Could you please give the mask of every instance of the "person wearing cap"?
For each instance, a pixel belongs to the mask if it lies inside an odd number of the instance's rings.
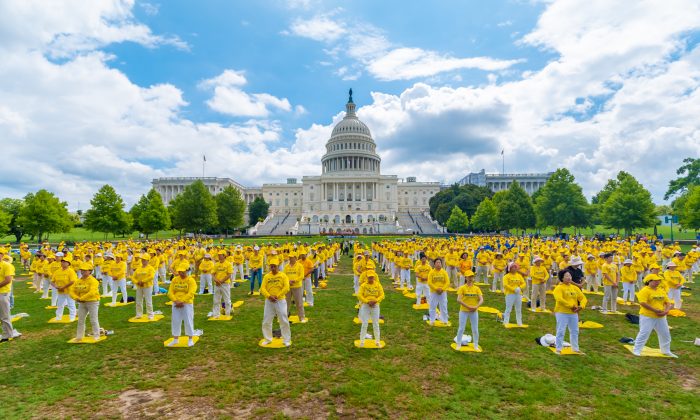
[[[99,289],[99,283],[92,275],[93,265],[88,262],[82,262],[79,268],[81,272],[81,276],[77,278],[75,282],[69,290],[72,299],[78,303],[78,318],[76,338],[78,341],[82,340],[85,334],[85,325],[86,317],[89,316],[91,324],[92,335],[95,340],[100,339],[100,328],[98,316],[100,296]]]
[[[467,320],[471,323],[472,341],[475,349],[478,349],[479,334],[478,323],[479,318],[478,313],[478,308],[483,302],[483,295],[479,287],[474,285],[474,273],[470,270],[465,276],[465,284],[460,287],[457,292],[457,301],[460,305],[459,318],[459,324],[457,332],[457,339],[456,348],[461,350],[462,341],[462,337],[465,329]]]
[[[379,324],[380,308],[380,303],[385,297],[384,291],[378,279],[378,275],[373,269],[365,273],[366,280],[361,285],[358,291],[358,298],[360,302],[360,307],[358,317],[362,323],[360,334],[360,347],[364,347],[368,324],[369,320],[372,319],[373,333],[373,337],[377,346],[380,347],[380,328]]]
[[[473,265],[471,256],[467,252],[463,252],[460,256],[458,263],[458,277],[456,290],[463,285],[466,277],[467,273],[473,273]]]
[[[112,280],[112,304],[115,305],[117,301],[117,294],[119,290],[121,290],[122,296],[122,301],[125,305],[128,301],[128,297],[126,285],[127,266],[127,262],[123,260],[123,255],[118,252],[115,256],[115,261],[110,268],[110,276]]]
[[[253,247],[253,251],[248,257],[248,266],[250,270],[250,295],[254,294],[255,288],[255,284],[256,278],[258,281],[258,288],[260,289],[262,282],[262,270],[264,255],[260,253],[260,249],[257,245]]]
[[[2,325],[2,336],[0,337],[0,341],[7,341],[14,338],[14,330],[11,319],[11,302],[10,298],[15,272],[14,266],[10,263],[4,260],[4,258],[7,254],[8,250],[4,247],[0,249],[0,321]]]
[[[613,313],[617,311],[617,301],[619,278],[619,273],[617,267],[613,262],[613,253],[605,253],[604,258],[605,262],[601,268],[604,290],[604,295],[602,303],[602,312],[612,311]]]
[[[673,303],[675,309],[681,309],[682,305],[682,301],[681,292],[685,279],[681,273],[676,270],[677,265],[674,261],[670,261],[667,265],[667,269],[663,274],[664,280],[661,285],[667,289],[669,298]]]
[[[103,255],[101,252],[97,252],[94,256],[93,261],[93,271],[94,275],[93,275],[98,281],[98,282],[102,281],[102,267],[104,263],[104,260]]]
[[[430,289],[428,285],[428,277],[432,269],[431,265],[428,263],[428,259],[425,253],[420,253],[419,258],[414,267],[414,270],[416,278],[416,286],[415,290],[416,296],[416,305],[420,305],[423,297],[428,301],[429,299]]]
[[[622,297],[625,302],[634,302],[635,296],[635,285],[638,277],[638,273],[632,266],[633,261],[631,259],[627,259],[623,261],[623,265],[620,269],[620,280],[622,284],[623,288],[623,292]]]
[[[64,308],[68,305],[69,313],[69,317],[71,322],[75,321],[76,313],[76,309],[75,302],[70,295],[70,289],[77,279],[77,275],[71,267],[71,260],[67,257],[62,257],[61,263],[61,267],[52,274],[52,286],[57,290],[56,319],[59,320],[63,317]]]
[[[645,277],[645,286],[637,294],[640,306],[639,315],[639,331],[634,343],[633,355],[640,356],[642,351],[650,336],[652,331],[656,331],[658,338],[660,352],[667,356],[676,358],[677,356],[671,352],[670,347],[671,341],[671,337],[666,315],[672,309],[673,305],[669,299],[665,288],[661,286],[662,277],[653,272]]]
[[[409,290],[413,289],[411,282],[410,270],[413,264],[409,254],[404,252],[400,251],[397,257],[397,265],[399,270],[400,288],[405,288]]]
[[[53,273],[61,267],[60,261],[57,261],[57,258],[55,254],[49,253],[46,257],[46,262],[44,266],[44,270],[43,274],[44,278],[44,285],[43,290],[42,299],[47,299],[49,296],[49,292],[51,292],[51,306],[56,306],[57,300],[57,292],[52,282]]]
[[[289,263],[285,265],[284,272],[288,278],[290,288],[286,295],[286,299],[289,305],[293,299],[297,309],[297,313],[300,322],[303,322],[305,318],[303,293],[303,289],[302,289],[305,271],[304,267],[297,259],[296,253],[290,251],[289,256]],[[288,305],[288,315],[291,311]]]
[[[285,346],[291,345],[291,331],[287,313],[287,303],[285,297],[290,288],[288,276],[279,270],[279,266],[280,262],[278,257],[274,256],[269,259],[269,263],[270,271],[263,277],[260,292],[265,299],[264,311],[262,325],[262,331],[264,340],[262,345],[267,345],[271,343],[273,338],[272,333],[272,323],[276,316],[280,326],[283,342]]]
[[[505,303],[506,307],[503,313],[503,323],[506,324],[510,323],[510,315],[513,308],[515,308],[517,325],[522,326],[522,289],[527,285],[520,271],[520,268],[517,262],[514,262],[509,265],[503,279],[504,287]]]
[[[214,269],[214,263],[212,260],[211,254],[205,253],[199,265],[200,280],[199,285],[199,295],[204,294],[205,290],[205,286],[208,293],[213,293],[212,280],[212,273]]]
[[[174,268],[177,274],[171,281],[168,292],[168,297],[172,302],[172,316],[171,329],[173,340],[168,344],[172,346],[178,343],[182,325],[184,322],[185,334],[189,337],[188,346],[191,347],[195,345],[193,340],[194,332],[194,297],[197,289],[197,285],[193,277],[187,274],[190,267],[189,261],[185,261],[177,264]]]
[[[42,292],[43,284],[43,273],[45,258],[42,252],[38,251],[35,255],[30,264],[30,269],[34,274],[33,279],[33,283],[37,292]]]
[[[152,301],[153,283],[155,276],[155,269],[150,263],[151,256],[147,253],[141,253],[139,257],[141,265],[135,269],[132,275],[132,282],[136,289],[135,305],[137,318],[141,318],[143,315],[143,307],[145,301],[146,310],[149,321],[150,320],[154,319],[154,314]]]
[[[504,272],[507,266],[507,262],[501,252],[496,252],[492,265],[493,269],[493,278],[491,290],[492,292],[501,291],[503,290],[503,282]]]
[[[488,270],[491,260],[489,252],[484,246],[480,246],[476,258],[476,281],[479,283],[487,283]]]
[[[242,252],[242,247],[239,245],[237,245],[231,258],[233,271],[232,281],[235,281],[239,274],[241,281],[244,280],[244,265],[245,257]]]
[[[305,301],[309,307],[313,307],[314,305],[313,285],[312,278],[312,274],[314,271],[314,263],[307,255],[306,251],[301,251],[299,254],[300,258],[300,262],[304,269],[304,273],[303,288],[305,297]]]
[[[439,307],[440,313],[440,321],[446,325],[448,321],[448,311],[447,290],[450,285],[450,279],[448,274],[442,267],[442,261],[440,258],[436,258],[433,262],[433,267],[428,276],[428,281],[427,283],[430,290],[429,300],[429,313],[430,325],[433,326],[436,318],[436,308]]]
[[[532,291],[530,304],[533,311],[539,310],[544,311],[546,310],[546,284],[550,276],[549,272],[544,264],[544,261],[540,256],[535,257],[533,262],[534,264],[531,268],[530,274],[532,283]]]
[[[559,355],[563,347],[563,341],[568,327],[572,350],[577,353],[580,353],[578,338],[579,340],[579,313],[586,307],[587,299],[580,288],[574,284],[572,276],[569,271],[559,271],[558,276],[560,282],[554,289],[553,294],[555,301],[555,305],[554,312],[556,320],[556,351]]]
[[[224,307],[224,315],[229,316],[231,313],[231,282],[235,275],[233,270],[233,266],[227,258],[227,252],[222,250],[218,252],[218,260],[213,266],[214,295],[213,302],[212,317],[218,317],[221,313],[221,306],[223,301]],[[205,254],[205,259],[202,264],[207,261]],[[201,263],[200,268],[201,271]]]
[[[586,287],[585,291],[590,291],[597,292],[599,287],[597,275],[598,270],[598,266],[594,255],[588,254],[586,261],[584,265],[584,270]]]
[[[363,270],[364,266],[363,262],[364,260],[362,254],[358,253],[355,258],[353,262],[353,282],[354,294],[357,295],[359,288],[359,278]]]
[[[110,252],[106,252],[104,257],[104,261],[102,265],[102,296],[111,296],[114,292],[113,281],[111,275],[111,269],[115,262],[115,256]],[[112,292],[109,292],[111,288]]]

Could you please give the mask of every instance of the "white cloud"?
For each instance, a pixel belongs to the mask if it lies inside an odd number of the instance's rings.
[[[369,24],[351,24],[335,16],[341,13],[340,9],[328,14],[319,14],[309,19],[296,19],[284,34],[298,36],[322,42],[328,46],[324,51],[334,60],[342,59],[341,53],[357,61],[353,66],[342,65],[335,72],[344,80],[356,80],[361,74],[361,69],[365,69],[374,77],[382,81],[409,80],[433,76],[438,74],[462,69],[501,70],[508,68],[523,60],[500,60],[488,57],[457,58],[446,54],[424,49],[403,47],[390,42],[381,30]]]
[[[272,108],[287,112],[291,110],[291,105],[287,98],[278,98],[272,95],[265,93],[260,93],[248,94],[240,88],[247,83],[244,72],[227,69],[218,76],[202,81],[199,86],[205,89],[213,89],[213,97],[207,101],[207,105],[212,109],[221,113],[233,116],[239,116],[259,118],[263,118],[269,116]]]

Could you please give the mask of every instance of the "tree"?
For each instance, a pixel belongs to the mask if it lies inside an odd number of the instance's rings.
[[[471,219],[471,223],[476,230],[488,232],[497,230],[498,226],[498,210],[493,201],[487,198],[480,203]]]
[[[10,214],[1,209],[0,210],[0,234],[1,236],[5,236],[10,230],[10,224],[12,217]]]
[[[22,227],[19,225],[18,220],[20,213],[24,203],[21,199],[3,198],[5,199],[0,200],[0,209],[11,216],[11,219],[9,223],[9,233],[15,236],[16,242],[20,242],[24,234]]]
[[[206,231],[216,226],[217,222],[216,206],[216,202],[212,195],[201,180],[197,180],[186,187],[182,193],[178,195],[176,199],[171,202],[171,217],[174,226],[181,230],[194,233]]]
[[[258,221],[262,221],[267,217],[269,209],[269,205],[264,199],[260,197],[256,197],[250,205],[249,208],[249,225],[255,225]]]
[[[146,195],[141,195],[138,202],[132,206],[132,208],[128,211],[133,221],[132,225],[133,229],[137,231],[142,232],[139,220],[141,215],[146,209],[148,206],[148,199]]]
[[[244,221],[245,203],[241,196],[240,191],[230,185],[223,189],[216,197],[218,225],[220,229],[228,233],[229,230],[233,230],[243,225]]]
[[[145,198],[146,200],[144,211],[139,211],[139,219],[138,221],[139,231],[145,234],[147,239],[150,234],[167,229],[170,227],[170,219],[168,210],[163,203],[161,195],[154,189],[151,189]]]
[[[45,234],[54,233],[68,232],[72,226],[70,217],[68,213],[66,202],[62,202],[52,193],[42,189],[34,194],[30,193],[25,196],[24,201],[24,205],[20,211],[18,219],[18,225],[21,226],[22,231],[37,237],[37,241],[41,242]]]
[[[691,188],[689,187],[700,185],[700,158],[687,158],[682,161],[686,164],[680,167],[676,172],[677,175],[685,175],[670,181],[668,189],[664,197],[664,201],[675,195],[680,193],[681,195],[687,192]]]
[[[450,216],[446,222],[446,226],[449,231],[453,233],[467,233],[469,226],[469,219],[468,215],[457,206],[453,206]]]
[[[655,206],[651,199],[651,195],[632,175],[621,172],[617,175],[618,185],[603,204],[602,211],[602,218],[606,227],[619,229],[623,229],[628,236],[634,229],[640,228],[653,227],[656,223],[655,210]]]
[[[498,210],[498,226],[502,229],[510,230],[514,228],[519,229],[527,229],[535,226],[536,219],[531,199],[523,188],[514,180],[510,185],[507,191],[502,194],[497,194],[498,198],[494,197]]]
[[[438,193],[429,200],[431,216],[440,224],[445,225],[446,221],[450,215],[452,207],[458,206],[470,217],[475,213],[478,206],[485,198],[489,198],[493,196],[493,192],[488,188],[469,184],[461,186],[455,184],[450,187]]]
[[[535,203],[536,214],[539,226],[552,226],[557,229],[557,233],[561,233],[566,226],[585,227],[588,223],[589,215],[588,204],[580,186],[576,184],[574,176],[564,167],[555,171],[540,190]]]
[[[449,203],[441,203],[437,208],[434,217],[435,219],[440,225],[445,226],[446,222],[450,215],[451,210],[454,206]]]
[[[685,201],[683,216],[679,221],[684,228],[688,229],[692,229],[696,231],[700,230],[700,184],[695,186],[690,186],[689,189],[685,195],[687,197]]]
[[[103,232],[106,238],[108,233],[116,234],[121,233],[129,229],[128,220],[124,213],[124,202],[120,195],[110,185],[106,184],[94,195],[90,202],[92,207],[86,211],[84,224],[87,229],[91,231]]]

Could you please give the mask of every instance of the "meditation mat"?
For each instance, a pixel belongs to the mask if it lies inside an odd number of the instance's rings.
[[[418,310],[428,310],[429,308],[429,304],[427,303],[423,303],[425,304],[414,304],[412,305],[413,309]]]
[[[144,314],[140,317],[133,317],[128,319],[128,322],[133,323],[143,323],[156,322],[164,318],[164,315],[160,314],[154,314],[153,319],[148,319],[148,316]]]
[[[289,322],[293,324],[301,324],[306,323],[309,321],[309,317],[305,317],[303,321],[300,321],[298,315],[292,315],[288,317]]]
[[[584,354],[581,352],[574,352],[571,347],[563,347],[561,351],[560,355],[565,356],[575,356],[573,355],[580,356]],[[554,347],[548,347],[552,352],[556,354],[556,348]]]
[[[232,308],[238,308],[242,306],[245,302],[242,300],[237,301],[232,303]]]
[[[535,309],[537,310],[529,309],[529,311],[534,313],[551,314],[552,312],[552,311],[547,309],[543,310],[542,310],[539,308]]]
[[[604,294],[604,292],[597,291],[599,292],[591,291],[583,291],[584,294],[591,295],[598,295],[603,296]]]
[[[358,304],[360,303],[356,304],[354,308],[356,309],[360,309],[360,304]]]
[[[173,302],[172,301],[169,301],[165,302],[165,305],[172,306]]]
[[[684,311],[677,309],[671,309],[668,314],[669,315],[675,317],[686,317],[686,313]]]
[[[109,307],[118,307],[127,306],[134,303],[134,301],[130,301],[132,302],[125,302],[127,303],[122,302],[118,302],[114,303],[110,302],[104,304],[104,306]]]
[[[624,312],[616,311],[609,311],[603,312],[605,311],[601,311],[599,312],[603,315],[625,315],[625,313]]]
[[[362,323],[360,319],[357,317],[356,316],[353,320],[354,323],[356,324],[360,324]],[[384,324],[384,320],[383,319],[379,319],[379,324],[382,325]],[[372,319],[369,319],[368,322],[368,324],[372,324],[373,323]]]
[[[448,323],[444,323],[441,321],[436,319],[434,323],[433,327],[449,327],[452,325],[450,321],[446,322]],[[426,323],[430,326],[430,321],[426,319]]]
[[[529,327],[529,325],[527,324],[523,324],[521,325],[509,323],[503,323],[504,327],[508,329],[518,329],[516,328],[524,329]]]
[[[234,317],[231,315],[218,315],[220,316],[216,316],[208,317],[209,322],[210,321],[228,321],[232,319]]]
[[[490,286],[490,284],[488,283],[475,282],[474,285],[479,286]]]
[[[188,343],[189,337],[187,336],[179,336],[177,344],[170,346],[168,345],[175,339],[172,337],[168,339],[169,340],[164,341],[164,347],[169,348],[188,348]],[[199,336],[194,336],[193,339],[194,344],[196,345],[200,338]]]
[[[410,299],[416,299],[416,293],[404,293],[403,296]]]
[[[583,322],[579,322],[579,328],[582,329],[596,329],[603,328],[603,324],[598,323],[593,321],[585,321]]]
[[[687,292],[681,292],[681,296],[684,297],[690,297],[691,295],[691,293]]]
[[[529,302],[529,299],[528,298],[523,296],[521,299],[523,303],[525,303]]]
[[[491,293],[502,294],[503,294],[503,291],[501,290],[497,290],[495,291],[490,291]]]
[[[285,348],[282,338],[273,338],[273,340],[268,344],[264,344],[262,343],[266,340],[262,339],[261,339],[258,344],[260,347],[267,348],[274,348],[276,349],[281,348]],[[292,343],[290,341],[290,347]]]
[[[253,296],[260,296],[260,292],[259,291],[257,292],[253,292]]]
[[[304,302],[303,307],[311,307],[311,306],[308,302]]]
[[[101,336],[97,339],[91,336],[86,336],[79,340],[76,338],[70,339],[72,340],[67,341],[67,343],[74,344],[94,344],[98,343],[107,339],[107,337],[105,336]]]
[[[553,295],[553,291],[551,290],[547,290],[546,293],[546,295]]]
[[[475,349],[473,343],[463,344],[460,349],[457,349],[457,344],[453,342],[451,345],[451,348],[457,351],[462,352],[481,352],[483,351],[481,347],[479,345],[479,347]]]
[[[398,291],[399,291],[403,292],[409,290],[405,287],[396,287],[395,290]]]
[[[70,316],[66,314],[64,314],[61,319],[52,318],[47,322],[50,323],[71,323],[77,321],[77,315],[76,318],[72,321],[70,320]]]
[[[12,323],[15,323],[24,317],[22,316],[16,315],[12,317],[11,320]]]
[[[360,347],[360,340],[355,340],[353,345],[357,348],[366,349],[380,349],[385,347],[386,345],[385,341],[381,340],[380,340],[379,345],[378,347],[374,339],[368,340],[366,339],[364,342],[364,346]]]
[[[44,308],[48,310],[53,310],[57,309],[57,306],[53,305],[49,305]]]
[[[479,312],[490,313],[496,314],[500,314],[502,312],[496,308],[485,306],[480,306],[478,309]]]
[[[49,297],[42,297],[39,299],[44,300],[50,300],[53,298]],[[50,293],[49,294],[50,296]]]
[[[661,353],[660,349],[652,348],[644,346],[641,352],[641,357],[653,357],[670,358],[674,357],[666,355]],[[627,349],[632,354],[635,346],[627,344],[622,346]]]

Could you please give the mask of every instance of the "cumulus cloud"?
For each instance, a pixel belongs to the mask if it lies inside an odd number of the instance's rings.
[[[205,80],[200,83],[200,87],[204,89],[213,89],[213,97],[207,101],[207,105],[212,109],[221,113],[233,116],[237,116],[261,118],[268,117],[271,113],[270,108],[288,112],[291,110],[291,105],[287,98],[279,98],[266,93],[260,93],[248,94],[240,88],[247,83],[243,72],[228,69],[224,71],[220,75],[210,79]]]

